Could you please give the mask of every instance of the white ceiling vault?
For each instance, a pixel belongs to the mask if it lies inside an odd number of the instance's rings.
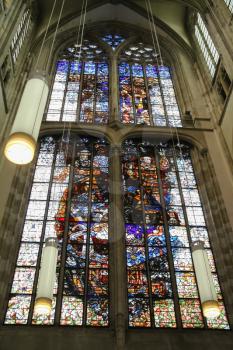
[[[148,23],[146,9],[145,0],[88,0],[87,15],[86,20],[87,26],[103,21],[117,21],[132,24],[145,29],[148,29]],[[153,14],[158,26],[162,26],[174,39],[182,41],[186,45],[190,46],[189,37],[187,31],[187,21],[189,10],[194,9],[201,11],[205,10],[204,1],[192,0],[151,0]],[[62,18],[60,28],[66,30],[75,26],[75,19],[77,24],[77,18],[80,13],[82,5],[82,0],[66,0]],[[32,0],[37,7],[38,19],[38,37],[44,32],[51,10],[54,0]],[[62,1],[63,0],[58,0],[58,4],[53,19],[51,31],[56,22]]]

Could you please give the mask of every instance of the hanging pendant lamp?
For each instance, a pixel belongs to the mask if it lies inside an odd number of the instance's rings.
[[[43,249],[41,265],[38,282],[37,292],[35,304],[35,313],[39,315],[46,315],[50,314],[52,306],[53,291],[55,280],[56,274],[56,270],[58,251],[58,241],[56,237],[51,237],[46,239],[44,248]]]
[[[197,281],[201,302],[204,316],[207,318],[215,318],[219,316],[220,312],[217,296],[209,263],[207,254],[204,248],[204,243],[201,241],[197,241],[192,244],[192,254],[194,265]]]
[[[5,147],[4,153],[8,160],[16,164],[22,165],[30,163],[33,159],[36,147],[36,144],[40,128],[49,91],[46,79],[42,75],[36,74],[27,81],[15,119],[10,135]]]

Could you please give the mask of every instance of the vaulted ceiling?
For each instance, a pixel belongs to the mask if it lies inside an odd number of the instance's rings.
[[[133,23],[139,26],[146,27],[147,16],[145,0],[88,0],[87,12],[87,16],[86,20],[87,24],[100,21],[112,20]],[[202,12],[205,8],[205,0],[151,0],[151,4],[154,17],[161,23],[162,23],[172,32],[177,35],[187,44],[189,44],[189,39],[186,30],[188,10],[192,8]],[[36,3],[38,12],[38,34],[41,34],[45,30],[54,1],[55,0],[32,0]],[[66,0],[62,16],[61,24],[66,23],[80,14],[83,1],[81,0]],[[62,3],[62,0],[57,0],[57,4],[54,16],[53,17],[52,24],[56,23]]]

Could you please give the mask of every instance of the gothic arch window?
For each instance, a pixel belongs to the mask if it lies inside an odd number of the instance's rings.
[[[61,141],[60,137],[47,136],[42,138],[36,166],[18,254],[7,312],[5,318],[5,324],[20,324],[49,325],[55,324],[66,325],[108,326],[109,321],[108,280],[108,208],[109,204],[108,189],[108,160],[109,148],[107,142],[102,139],[72,135],[70,139]],[[34,305],[37,286],[39,269],[43,244],[46,238],[56,236],[59,241],[59,253],[57,265],[57,280],[54,290],[53,309],[51,315],[43,317],[34,314]]]
[[[46,136],[41,139],[29,201],[23,225],[22,234],[4,324],[88,326],[105,327],[109,325],[109,265],[108,227],[109,199],[109,145],[105,139],[71,134],[71,136]],[[191,160],[190,146],[181,144],[184,159],[180,157],[179,149],[174,150],[170,143],[157,145],[136,139],[127,139],[123,145],[124,214],[126,245],[128,289],[128,311],[130,327],[176,328],[204,328],[229,329],[201,203]],[[109,120],[109,60],[103,47],[97,43],[85,38],[79,63],[79,48],[73,45],[60,52],[45,121],[101,124],[107,124]],[[120,53],[119,70],[120,110],[122,123],[126,125],[142,124],[154,126],[182,127],[180,114],[174,90],[170,67],[155,65],[156,56],[150,46],[139,43],[129,45]],[[203,319],[190,249],[191,242],[197,238],[205,240],[205,248],[208,254],[222,311],[220,317],[211,321]],[[53,309],[49,317],[36,316],[34,308],[42,250],[45,238],[56,235],[59,241],[59,253],[57,265],[57,280],[54,288]],[[100,38],[112,48],[112,54],[116,58],[119,46],[124,40],[123,35],[107,34]]]
[[[108,123],[109,117],[109,67],[107,55],[102,47],[98,44],[85,39],[80,53],[80,48],[74,45],[65,49],[59,56],[57,63],[56,72],[52,89],[46,117],[46,121],[78,122],[83,123],[100,124],[104,124]]]
[[[124,142],[122,159],[124,194],[124,210],[127,264],[129,327],[150,327],[161,328],[168,327],[229,329],[213,257],[202,207],[190,155],[190,147],[182,143],[182,158],[179,148],[173,149],[173,144],[164,144],[154,145],[153,143],[134,139],[130,139]],[[192,242],[198,239],[203,239],[211,267],[217,293],[221,307],[221,315],[212,321],[204,319],[201,308],[190,248]]]
[[[120,100],[120,113],[122,123],[131,125],[136,124],[141,124],[155,126],[161,126],[182,127],[181,118],[180,113],[175,94],[170,67],[156,64],[157,56],[153,48],[140,42],[136,44],[131,44],[121,53],[119,65],[119,78]]]

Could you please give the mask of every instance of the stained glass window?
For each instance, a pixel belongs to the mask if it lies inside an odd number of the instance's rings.
[[[181,324],[183,328],[204,328],[229,329],[222,297],[210,244],[205,220],[190,156],[190,150],[188,146],[182,145],[182,156],[179,148],[175,149],[168,144],[152,145],[154,144],[133,139],[125,141],[123,148],[122,165],[124,193],[124,212],[127,268],[129,327],[137,327],[174,328]],[[190,248],[192,242],[198,239],[203,240],[210,263],[218,297],[221,308],[221,315],[212,321],[206,320],[202,313]]]
[[[156,64],[156,55],[151,47],[144,46],[141,42],[137,45],[132,45],[123,52],[121,56],[121,61],[119,64],[119,78],[120,100],[120,107],[121,121],[125,124],[139,124],[155,126],[161,126],[182,127],[180,114],[175,94],[170,68],[166,66],[160,66]]]
[[[72,136],[69,140],[52,137],[44,137],[41,141],[31,192],[27,209],[17,261],[5,320],[5,324],[19,324],[50,325],[54,324],[67,325],[108,326],[109,322],[108,279],[108,208],[109,204],[108,185],[108,156],[109,150],[108,145],[103,139]],[[57,279],[54,289],[53,309],[50,316],[42,317],[34,314],[34,306],[42,248],[46,237],[58,237],[59,245],[59,251],[57,265]]]
[[[103,49],[96,44],[84,39],[81,51],[77,45],[69,48],[64,51],[57,62],[56,72],[48,106],[46,121],[76,122],[98,124],[107,124],[109,116],[109,71],[107,59]]]
[[[113,51],[114,50],[125,40],[121,35],[117,34],[107,34],[101,38],[102,40],[112,47]]]
[[[224,0],[231,13],[233,13],[233,0]]]
[[[214,76],[219,58],[219,54],[214,44],[212,39],[209,34],[205,24],[200,14],[198,12],[197,17],[197,22],[195,26],[195,35],[198,43],[203,55],[210,73],[212,77]]]
[[[27,10],[26,10],[22,17],[22,18],[16,30],[16,32],[12,40],[11,45],[11,51],[13,62],[15,63],[17,59],[20,52],[22,46],[25,40],[27,34],[30,28],[31,18],[31,14],[29,9]]]

